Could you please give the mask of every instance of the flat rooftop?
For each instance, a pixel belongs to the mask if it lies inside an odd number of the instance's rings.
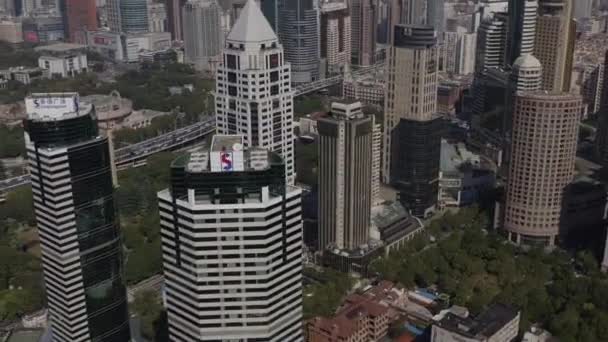
[[[68,52],[73,50],[77,50],[84,49],[87,47],[84,45],[69,43],[57,43],[55,44],[48,45],[37,47],[35,49],[36,51],[43,52]]]
[[[472,338],[477,337],[490,338],[503,328],[503,327],[516,318],[519,312],[511,307],[500,304],[494,304],[475,318],[467,317],[461,317],[452,313],[448,313],[444,318],[437,322],[437,325],[447,330]]]
[[[241,149],[242,151],[243,145],[243,137],[239,135],[215,135],[212,140],[211,149],[212,152],[220,152],[226,150],[231,150],[234,148]]]

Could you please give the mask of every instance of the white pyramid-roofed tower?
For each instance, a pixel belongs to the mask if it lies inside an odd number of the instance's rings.
[[[234,44],[243,43],[277,42],[278,38],[266,18],[263,14],[258,4],[253,0],[248,0],[243,9],[241,10],[238,18],[227,37],[226,41]]]
[[[286,182],[293,185],[295,178],[293,119],[293,92],[291,88],[291,65],[285,61],[283,48],[279,43],[276,35],[255,0],[248,0],[226,40],[223,53],[221,66],[218,68],[215,97],[217,134],[236,134],[244,136],[244,146],[249,147],[261,147],[277,153],[283,157],[286,167]]]

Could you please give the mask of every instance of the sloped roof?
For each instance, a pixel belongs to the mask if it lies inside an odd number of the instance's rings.
[[[243,9],[242,9],[238,18],[227,38],[228,41],[253,42],[273,40],[277,40],[277,36],[268,22],[255,0],[248,0]]]

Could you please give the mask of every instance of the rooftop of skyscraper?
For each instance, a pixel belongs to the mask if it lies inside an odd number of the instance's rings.
[[[273,165],[280,164],[283,162],[280,156],[265,149],[256,147],[250,148],[244,148],[243,137],[239,135],[214,135],[210,148],[201,148],[193,150],[186,154],[178,158],[172,163],[172,167],[183,168],[190,173],[205,173],[251,171],[261,171],[269,169]]]
[[[90,103],[81,102],[78,93],[35,93],[25,98],[26,111],[29,119],[35,121],[55,121],[64,120],[90,114],[92,107]]]

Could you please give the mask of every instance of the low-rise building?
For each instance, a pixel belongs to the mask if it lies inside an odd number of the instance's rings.
[[[384,251],[387,255],[391,250],[403,247],[405,243],[422,231],[424,227],[422,222],[417,218],[409,214],[400,202],[391,202],[382,204],[372,208],[372,215],[370,233],[371,239],[382,241],[384,245]]]
[[[431,342],[509,342],[514,341],[518,334],[520,318],[520,312],[508,306],[500,304],[495,304],[477,316],[473,318],[469,316],[459,315],[449,312],[432,326],[431,337]]]
[[[387,335],[389,324],[389,311],[388,307],[375,302],[364,296],[357,294],[351,294],[345,299],[344,304],[333,318],[316,317],[307,324],[308,342],[348,342],[371,341],[377,341]]]
[[[107,95],[96,94],[82,97],[82,100],[94,105],[96,111],[98,127],[102,130],[107,131],[114,129],[122,128],[123,121],[130,115],[132,114],[133,108],[131,100],[121,97],[119,91],[114,91]]]
[[[0,19],[0,41],[4,41],[10,43],[17,44],[23,42],[22,22],[18,18]]]
[[[23,19],[22,29],[23,33],[23,37],[26,42],[35,43],[45,43],[61,41],[65,39],[65,31],[63,19],[61,16],[48,15],[46,16],[28,17]]]
[[[167,48],[165,49],[156,50],[148,51],[143,51],[139,53],[139,62],[142,63],[165,65],[174,63],[178,63],[178,57],[180,53],[183,55],[183,52],[178,52],[178,50],[171,48]]]
[[[538,326],[533,325],[528,331],[523,334],[522,342],[558,342],[558,339],[553,337],[551,333],[543,329]]]
[[[31,82],[39,79],[48,78],[48,70],[36,67],[28,67],[21,66],[17,67],[13,67],[8,69],[0,70],[0,80],[12,81],[11,80],[19,82],[26,85],[30,84]]]
[[[62,77],[60,78],[73,77],[79,74],[87,72],[88,66],[86,51],[86,46],[77,44],[63,43],[59,43],[35,48],[41,54],[38,60],[39,67],[48,70],[49,76],[52,78]]]
[[[496,180],[495,172],[491,168],[489,161],[483,162],[479,155],[475,154],[467,149],[463,143],[454,144],[450,143],[446,140],[442,140],[441,149],[439,183],[438,205],[442,208],[451,207],[460,207],[470,205],[477,201],[483,192],[494,187]]]
[[[170,33],[166,32],[137,33],[131,34],[120,33],[105,31],[88,31],[86,35],[87,46],[94,51],[109,59],[119,62],[140,62],[140,54],[147,54],[152,51],[158,51],[165,50],[171,47],[171,42]]]
[[[346,72],[343,83],[342,90],[342,96],[345,98],[360,101],[368,105],[384,106],[385,87],[384,74],[384,69],[380,68],[372,73],[354,76],[351,72]]]
[[[170,48],[171,44],[171,36],[169,32],[152,32],[148,33],[144,33],[130,34],[126,35],[126,62],[138,62],[139,60],[140,53],[144,52],[161,50]]]

